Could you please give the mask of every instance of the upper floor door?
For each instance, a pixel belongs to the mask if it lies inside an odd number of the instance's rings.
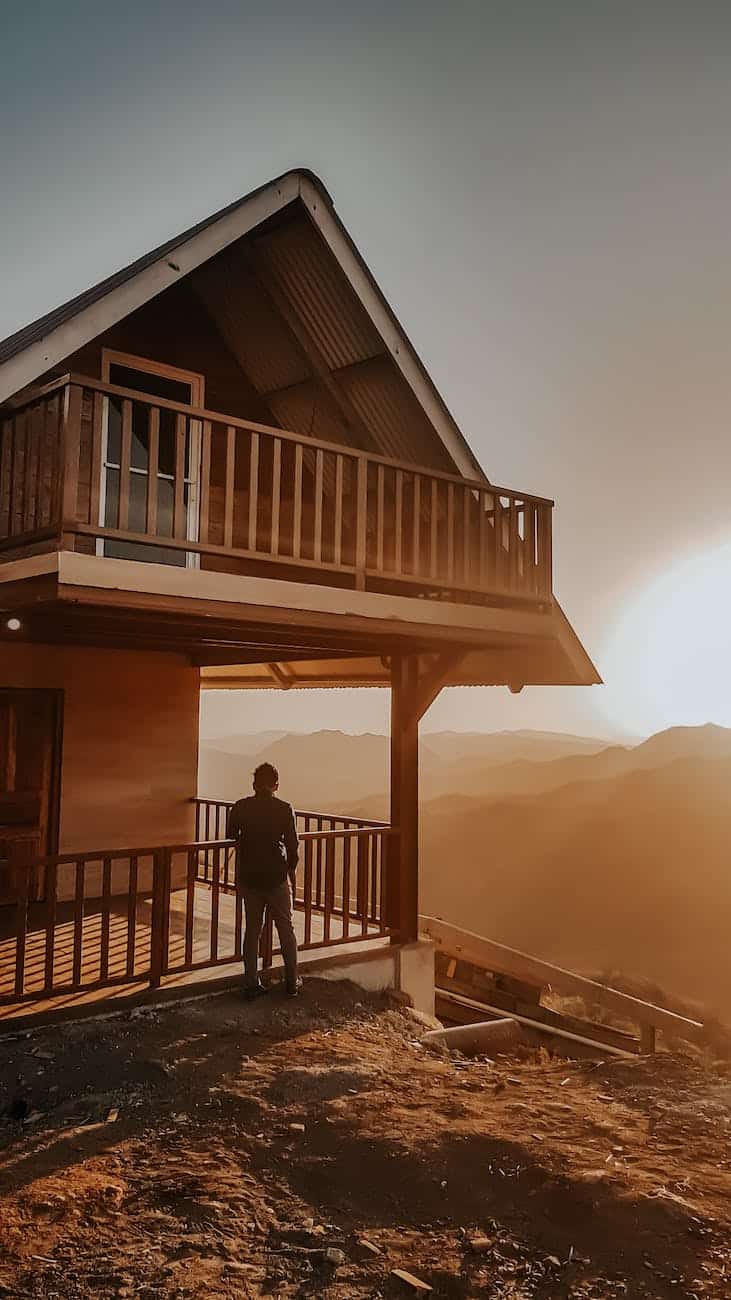
[[[182,479],[185,539],[197,542],[200,492],[200,422],[186,418],[182,435],[175,410],[162,406],[154,408],[142,401],[132,401],[130,427],[124,428],[122,397],[110,396],[105,400],[100,500],[100,525],[117,529],[123,516],[125,525],[122,531],[145,534],[151,493],[155,500],[156,536],[173,538],[176,484]],[[202,408],[204,400],[204,376],[147,359],[105,349],[102,354],[102,378],[106,383],[189,407]],[[194,551],[106,538],[98,540],[97,553],[112,557],[196,568],[200,559]]]

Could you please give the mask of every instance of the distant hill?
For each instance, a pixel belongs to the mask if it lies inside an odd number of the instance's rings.
[[[366,799],[385,796],[388,786],[389,738],[371,733],[356,735],[326,730],[308,734],[264,733],[233,738],[218,738],[201,743],[199,792],[213,797],[234,798],[249,788],[253,767],[261,761],[273,762],[281,772],[282,792],[297,806],[343,813],[351,812]],[[421,742],[421,778],[424,799],[455,790],[478,794],[489,789],[494,769],[515,762],[546,764],[566,757],[595,754],[607,745],[607,741],[549,733],[524,731],[513,733],[435,733],[426,735]],[[509,778],[505,789],[520,789],[523,778],[518,772],[513,782]]]
[[[421,748],[422,909],[558,962],[594,972],[616,970],[731,1013],[731,965],[728,954],[731,909],[731,730],[711,725],[672,728],[633,746],[611,745],[601,740],[529,732],[482,734],[441,733],[424,737]],[[232,798],[248,788],[254,763],[268,758],[281,769],[283,793],[299,807],[387,819],[388,739],[379,735],[351,736],[332,730],[306,735],[271,734],[241,738],[238,752],[203,746],[201,758],[201,791]]]
[[[422,909],[557,962],[586,969],[615,969],[653,982],[670,991],[731,1012],[731,965],[728,959],[728,936],[731,913],[731,871],[729,866],[731,757],[702,759],[696,755],[653,768],[643,767],[601,780],[577,782],[541,794],[494,800],[442,796],[422,809]]]

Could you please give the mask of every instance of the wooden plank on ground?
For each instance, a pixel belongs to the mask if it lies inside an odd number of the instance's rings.
[[[460,929],[439,919],[425,916],[420,918],[420,928],[434,943],[437,950],[489,970],[501,972],[532,983],[547,985],[560,992],[583,997],[600,1005],[622,1017],[688,1038],[696,1038],[702,1035],[703,1024],[601,984],[468,931]]]

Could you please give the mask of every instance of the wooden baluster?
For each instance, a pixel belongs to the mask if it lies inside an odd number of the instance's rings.
[[[369,860],[370,894],[369,920],[376,923],[378,919],[378,900],[379,896],[378,885],[378,837],[374,834],[369,834]]]
[[[31,407],[29,414],[28,433],[28,447],[26,461],[26,470],[24,487],[23,532],[33,532],[35,525],[36,503],[36,489],[38,470],[38,463],[40,459],[40,428],[39,421],[43,415],[43,404],[37,403]]]
[[[160,409],[152,406],[149,411],[148,438],[148,462],[147,485],[146,514],[146,532],[148,536],[157,536],[157,530],[159,456],[159,437]]]
[[[505,586],[504,570],[505,566],[505,553],[503,543],[503,512],[499,494],[494,494],[493,500],[494,504],[494,519],[495,541],[494,555],[495,567],[495,586],[497,591],[502,591]]]
[[[322,563],[322,531],[323,509],[323,495],[324,455],[321,448],[317,448],[315,456],[314,518],[313,558],[316,563]]]
[[[325,888],[323,930],[323,939],[326,944],[329,940],[331,935],[331,922],[334,905],[335,879],[335,840],[329,836],[325,843]]]
[[[489,588],[488,569],[488,547],[489,525],[487,515],[487,500],[483,492],[478,492],[479,525],[479,536],[478,575],[477,584],[479,589],[483,591]]]
[[[218,955],[218,940],[220,897],[220,866],[221,848],[216,848],[212,854],[212,867],[211,912],[210,947],[210,959],[212,964],[216,962]]]
[[[368,867],[369,835],[359,835],[357,845],[357,915],[360,921],[362,935],[366,935],[368,930]]]
[[[49,422],[47,429],[47,451],[44,457],[44,523],[51,524],[54,520],[54,512],[61,493],[60,483],[61,467],[62,394],[55,393],[48,404]]]
[[[15,974],[14,993],[17,998],[22,997],[24,992],[26,948],[30,886],[30,868],[27,853],[16,850],[10,857],[12,873],[15,879],[16,899],[15,938]]]
[[[177,539],[184,539],[187,535],[187,511],[185,499],[186,457],[186,431],[187,419],[184,414],[178,413],[176,417],[175,444],[175,467],[174,490],[173,525],[173,536]]]
[[[44,972],[44,995],[48,996],[52,993],[54,980],[55,939],[57,908],[58,880],[58,866],[54,861],[46,865],[45,875],[44,904],[45,908],[45,949]]]
[[[123,531],[127,531],[129,526],[130,475],[131,457],[132,422],[132,402],[128,399],[123,399],[122,406],[119,498],[118,519],[118,528]]]
[[[223,545],[230,548],[233,544],[234,504],[236,444],[236,430],[234,426],[227,426],[226,435],[225,468],[224,511]]]
[[[100,935],[100,957],[99,978],[102,983],[107,981],[109,973],[110,919],[111,885],[111,861],[110,857],[104,857],[102,864],[101,926]]]
[[[368,511],[368,462],[362,454],[357,460],[356,511],[356,545],[355,550],[356,588],[365,589],[366,583],[366,573],[368,562],[368,535],[367,531]]]
[[[60,453],[57,480],[58,491],[55,506],[56,518],[61,526],[61,547],[65,550],[74,550],[75,536],[73,531],[64,531],[65,525],[72,526],[78,516],[78,497],[81,433],[82,389],[78,384],[68,384],[64,391],[63,410],[61,419],[60,442]]]
[[[128,894],[127,905],[127,922],[126,973],[127,977],[132,978],[135,973],[136,947],[136,928],[138,881],[138,859],[137,855],[132,855],[129,860]]]
[[[281,439],[275,438],[273,442],[272,469],[272,492],[270,553],[274,557],[279,554],[280,514],[281,490],[281,474],[282,446]]]
[[[243,912],[243,901],[241,889],[236,888],[235,895],[234,943],[234,955],[238,961],[242,956],[244,923]],[[236,855],[234,850],[233,856],[234,872],[236,868]]]
[[[15,421],[12,417],[2,421],[2,448],[0,456],[0,536],[6,538],[11,535],[12,525],[11,513],[12,509],[12,462],[15,433]]]
[[[18,413],[15,420],[13,467],[11,486],[11,516],[12,520],[11,535],[21,534],[24,530],[24,487],[26,475],[26,452],[28,433],[28,414],[25,410]]]
[[[395,474],[395,516],[394,539],[394,571],[398,574],[403,573],[403,471],[396,469]]]
[[[384,466],[379,463],[377,467],[377,497],[376,520],[376,567],[379,573],[384,572],[384,562],[385,502],[385,473]]]
[[[438,480],[433,478],[431,482],[430,525],[430,577],[435,580],[438,575]]]
[[[526,516],[526,522],[524,550],[525,559],[523,587],[526,592],[531,595],[536,595],[536,565],[535,556],[536,534],[536,508],[534,502],[526,502],[525,506]]]
[[[84,860],[77,860],[75,866],[75,883],[73,929],[72,985],[75,990],[81,987],[82,977],[84,902],[85,864]]]
[[[420,524],[421,502],[421,475],[413,474],[413,508],[412,531],[412,572],[415,576],[419,576],[421,571],[420,556]]]
[[[46,507],[45,481],[49,465],[55,457],[55,441],[49,437],[49,427],[53,427],[51,422],[53,399],[46,399],[43,405],[41,423],[39,433],[40,440],[36,484],[36,518],[35,527],[39,529],[44,527],[48,521]],[[93,522],[98,522],[98,512]]]
[[[202,424],[200,468],[198,539],[202,544],[210,541],[210,494],[212,425],[210,420],[204,420]]]
[[[454,580],[455,540],[454,532],[455,528],[454,485],[451,481],[447,483],[447,581],[451,584]]]
[[[466,487],[463,492],[463,567],[462,580],[465,586],[469,587],[472,574],[471,555],[470,545],[471,541],[471,515],[474,499],[474,490]]]
[[[303,490],[303,448],[301,443],[296,443],[295,448],[293,514],[293,558],[297,559],[301,558]]]
[[[312,938],[312,915],[313,893],[313,841],[308,839],[304,845],[304,880],[303,884],[304,902],[304,944],[308,945]]]
[[[336,565],[340,565],[342,561],[343,500],[343,473],[344,457],[338,453],[335,458],[335,495],[334,518],[334,538],[333,561]]]
[[[539,531],[539,537],[541,556],[541,562],[539,578],[539,594],[546,599],[550,598],[552,591],[552,507],[548,504],[541,504],[540,508]]]
[[[520,545],[520,540],[518,528],[518,518],[517,503],[514,497],[509,498],[508,520],[509,552],[509,587],[511,592],[516,591],[518,584],[518,561]]]
[[[253,432],[250,437],[249,503],[248,526],[248,549],[254,552],[257,548],[258,532],[258,490],[259,468],[259,434]]]
[[[353,841],[353,837],[347,836],[343,841],[342,893],[342,936],[345,940],[349,934],[350,912],[350,888],[351,856]]]
[[[101,392],[95,390],[93,394],[92,421],[92,440],[90,465],[89,524],[93,526],[103,525],[100,503],[102,476],[104,472],[103,459],[103,439],[105,404],[107,400]]]
[[[154,988],[159,987],[165,964],[164,941],[165,928],[163,915],[166,898],[165,881],[166,867],[164,850],[156,850],[153,854],[153,867],[150,936],[150,956],[149,985]]]
[[[188,854],[186,880],[186,909],[185,930],[184,963],[185,968],[190,968],[193,962],[193,950],[195,915],[194,914],[197,867],[196,850],[189,850]]]

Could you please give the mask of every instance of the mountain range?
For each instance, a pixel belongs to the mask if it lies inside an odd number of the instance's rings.
[[[595,974],[619,973],[658,984],[669,992],[731,1017],[731,965],[727,959],[731,918],[731,800],[731,730],[711,725],[667,730],[635,745],[616,745],[597,739],[532,732],[426,734],[421,743],[422,910],[554,961]],[[201,793],[233,798],[247,789],[255,762],[272,760],[280,769],[283,794],[298,806],[387,819],[388,741],[384,736],[318,732],[306,736],[271,733],[201,746]]]

